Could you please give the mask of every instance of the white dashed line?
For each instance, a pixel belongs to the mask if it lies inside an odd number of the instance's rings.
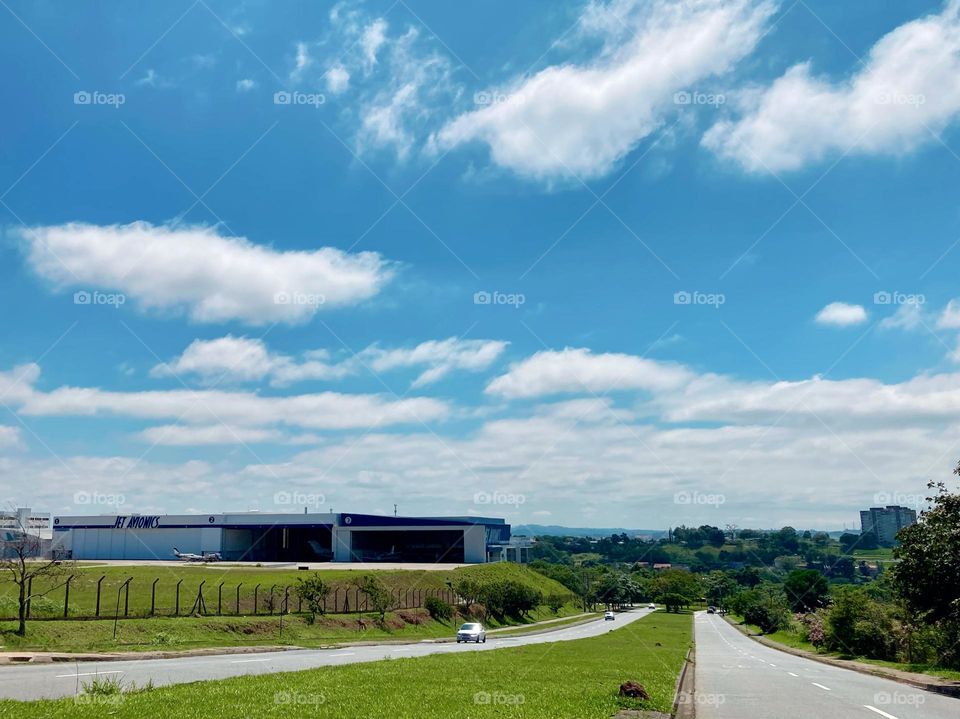
[[[830,688],[818,683],[814,682],[812,682],[813,685],[826,691],[832,691]]]
[[[896,719],[898,718],[888,713],[869,705],[863,705],[868,709],[888,719]]]
[[[230,663],[254,663],[267,662],[272,660],[272,658],[260,658],[258,659],[254,659],[234,660]]]
[[[105,671],[82,673],[77,673],[61,675],[56,675],[55,679],[56,678],[72,678],[80,676],[93,676],[111,674],[123,674],[125,671],[116,670],[111,671]]]
[[[340,657],[347,656],[351,656],[355,655],[355,652],[339,652],[333,656],[337,656]]]
[[[774,663],[769,663],[769,666],[776,668],[777,665],[773,664]]]
[[[789,675],[793,677],[798,677],[799,675],[795,673],[791,672],[788,672]]]

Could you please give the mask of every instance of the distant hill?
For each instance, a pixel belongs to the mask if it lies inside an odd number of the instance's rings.
[[[511,531],[513,535],[542,536],[608,537],[614,534],[626,534],[630,536],[643,535],[658,538],[667,535],[667,530],[615,528],[598,528],[568,527],[556,525],[522,524],[513,524]]]

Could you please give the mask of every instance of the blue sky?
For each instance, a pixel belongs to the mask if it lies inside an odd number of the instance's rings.
[[[0,60],[7,103],[0,119],[0,300],[0,488],[3,501],[63,512],[317,509],[498,514],[518,523],[651,527],[688,523],[838,527],[855,523],[857,508],[889,500],[919,505],[927,479],[946,477],[957,457],[960,223],[955,190],[960,168],[960,21],[957,2],[828,3],[815,0],[630,0],[462,4],[429,2],[229,3],[204,0],[131,6],[10,2],[0,10]]]

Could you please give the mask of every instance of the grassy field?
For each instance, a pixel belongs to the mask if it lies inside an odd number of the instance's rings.
[[[129,616],[149,616],[152,585],[156,579],[155,612],[161,615],[174,615],[176,606],[176,585],[180,582],[180,613],[189,614],[197,598],[201,582],[207,613],[217,613],[219,586],[222,582],[222,610],[224,614],[236,614],[238,585],[241,614],[253,614],[256,587],[257,611],[267,614],[271,588],[275,607],[279,605],[286,587],[295,587],[297,578],[309,574],[296,570],[185,564],[177,566],[138,566],[132,567],[74,566],[68,572],[75,576],[70,585],[69,616],[94,616],[96,607],[96,587],[102,576],[100,617],[112,617],[117,609],[118,589],[132,576],[129,593]],[[361,570],[343,569],[323,570],[322,577],[340,590],[338,596],[341,607],[344,597],[349,597],[349,609],[356,610],[356,593],[351,584],[359,575],[373,571],[391,589],[412,601],[427,592],[449,590],[448,582],[454,583],[465,577],[480,581],[500,579],[514,579],[534,587],[544,594],[571,594],[564,586],[526,567],[508,563],[478,565],[443,571],[413,570]],[[41,599],[33,601],[32,617],[63,617],[65,588],[59,586]],[[7,579],[0,577],[0,616],[12,619],[16,614],[16,586]],[[119,612],[123,614],[127,596],[121,594]],[[34,592],[44,589],[45,585],[39,580],[33,585]],[[291,608],[295,607],[296,597],[291,588]],[[64,581],[62,577],[53,584],[58,585]]]
[[[311,625],[304,615],[284,615],[281,626],[280,616],[236,617],[226,616],[132,619],[117,622],[117,637],[113,637],[114,620],[33,621],[29,623],[26,638],[15,635],[16,622],[0,622],[1,650],[85,652],[98,651],[157,651],[217,647],[272,645],[315,647],[345,642],[420,639],[450,637],[463,618],[455,618],[449,622],[433,621],[424,609],[389,612],[382,627],[374,614],[339,614],[320,617]],[[501,623],[489,617],[484,624],[490,628],[515,627],[521,632],[527,624],[581,613],[575,605],[566,605],[556,614],[542,605],[523,621],[511,620]]]
[[[483,719],[487,717],[518,717],[524,719],[607,719],[621,708],[642,708],[669,712],[677,679],[691,641],[692,615],[658,613],[596,638],[498,650],[396,660],[160,688],[114,696],[82,696],[75,699],[26,703],[0,701],[0,715],[29,719],[60,717],[159,716],[169,719],[218,717],[353,717],[401,719]],[[630,679],[643,683],[652,699],[644,703],[617,697],[619,684]]]
[[[205,591],[208,615],[119,619],[115,638],[113,619],[65,620],[35,619],[28,622],[27,637],[14,635],[15,622],[0,620],[0,641],[4,650],[72,651],[148,651],[259,645],[284,645],[313,647],[352,641],[421,639],[451,636],[458,618],[446,623],[434,621],[422,610],[400,608],[388,614],[386,623],[380,627],[371,613],[329,614],[310,625],[305,615],[287,614],[281,623],[279,615],[233,616],[235,591],[224,604],[225,616],[216,616],[216,592]],[[544,595],[567,593],[561,585],[525,567],[513,564],[495,564],[435,572],[391,570],[378,573],[390,587],[405,592],[447,588],[446,581],[456,582],[462,575],[478,581],[514,579],[536,588]],[[295,582],[297,572],[269,570],[187,566],[173,568],[175,580],[183,578],[182,597],[191,586],[194,593],[205,578],[208,586],[225,572],[233,583],[249,580],[251,589],[258,583],[266,587],[261,596],[273,585]],[[542,605],[523,620],[512,620],[501,624],[491,619],[486,623],[493,628],[519,625],[578,614],[581,610],[570,601],[555,614]],[[71,586],[71,607],[78,593],[77,605],[82,607],[90,600],[88,584]],[[111,578],[130,576],[138,571],[150,578],[157,568],[114,569]],[[358,576],[357,572],[333,570],[331,581],[344,583]],[[131,593],[131,617],[147,613],[134,610],[135,594]],[[290,611],[296,611],[296,600],[291,592]],[[105,617],[111,616],[115,606],[115,597],[109,611],[102,612]],[[192,598],[181,612],[190,612]],[[95,568],[97,578],[102,575],[102,568]],[[357,605],[351,591],[351,607]]]

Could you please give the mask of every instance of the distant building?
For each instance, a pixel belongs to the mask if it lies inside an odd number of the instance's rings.
[[[894,546],[896,542],[896,535],[902,529],[917,523],[917,514],[915,510],[897,505],[891,505],[886,507],[876,507],[860,511],[861,527],[861,535],[871,534],[876,538],[878,546],[887,547]]]

